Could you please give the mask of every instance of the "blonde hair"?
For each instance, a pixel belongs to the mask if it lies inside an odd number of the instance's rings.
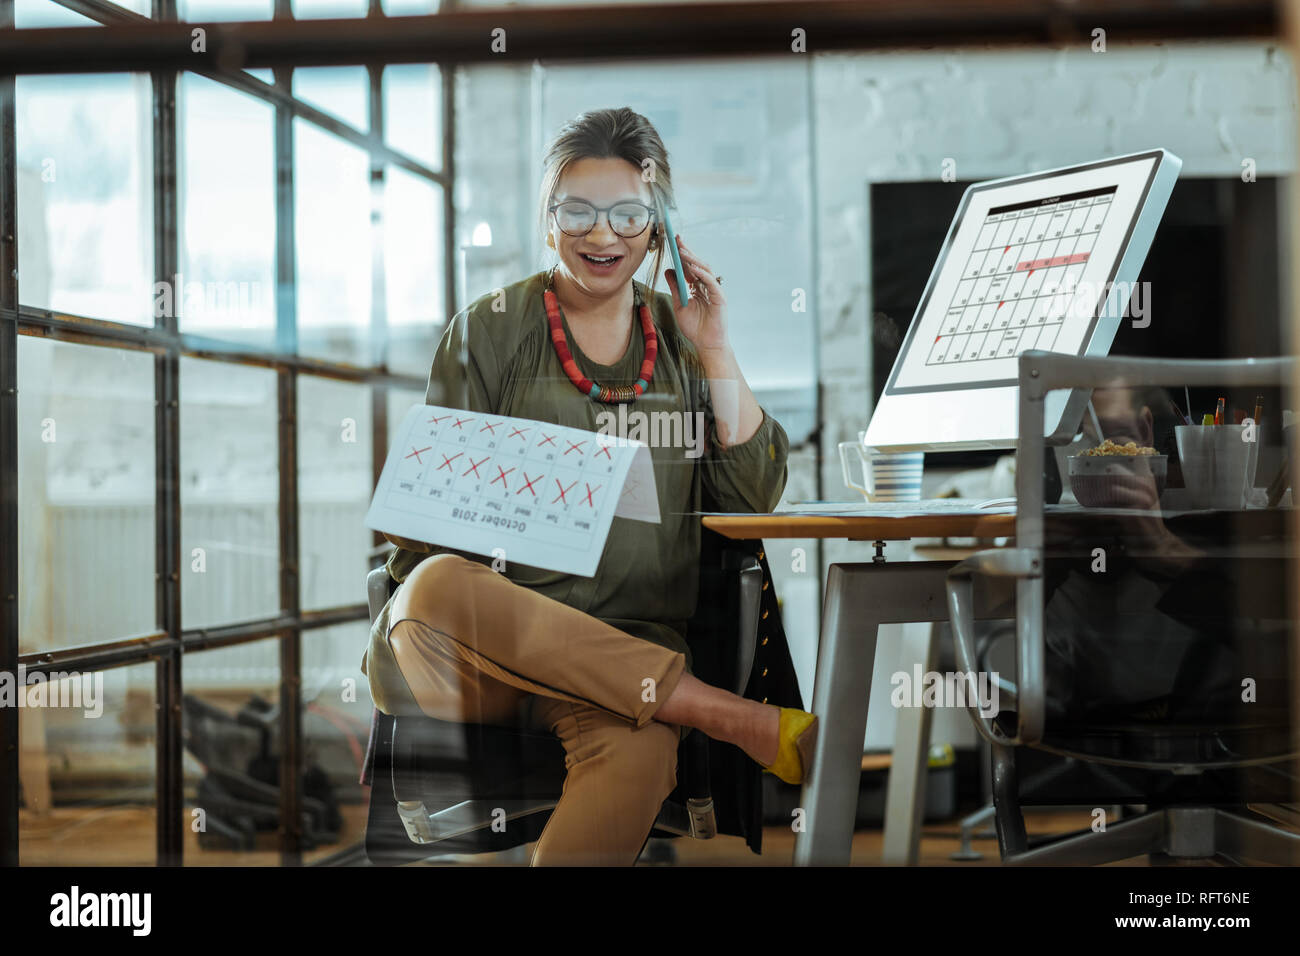
[[[676,208],[667,151],[656,129],[646,118],[627,107],[584,112],[565,123],[547,148],[539,199],[539,225],[543,234],[548,233],[548,207],[565,169],[573,162],[586,158],[617,158],[625,160],[642,171],[642,178],[649,185],[656,207]],[[666,237],[657,208],[654,222],[659,241],[651,254],[651,281],[647,283],[652,301],[666,248]]]

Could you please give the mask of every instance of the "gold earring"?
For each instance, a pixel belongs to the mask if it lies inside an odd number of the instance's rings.
[[[555,244],[553,235],[549,234],[547,236],[547,244],[550,248],[555,249]]]

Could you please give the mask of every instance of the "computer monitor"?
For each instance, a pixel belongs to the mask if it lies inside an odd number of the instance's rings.
[[[1015,447],[1017,441],[1018,355],[1030,348],[1085,356],[1108,353],[1182,164],[1180,159],[1162,148],[1084,164],[973,184],[965,191],[867,432],[866,445],[879,449],[941,451]],[[1061,391],[1048,394],[1045,437],[1063,441],[1076,434],[1088,393]]]

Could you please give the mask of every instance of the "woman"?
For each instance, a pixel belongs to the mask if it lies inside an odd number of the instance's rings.
[[[684,626],[695,610],[702,496],[706,490],[723,511],[771,511],[786,482],[787,435],[754,399],[731,351],[721,282],[683,242],[678,245],[693,293],[687,306],[634,280],[649,251],[657,276],[665,249],[656,203],[673,204],[670,167],[659,135],[645,118],[626,108],[585,113],[564,127],[547,152],[540,223],[558,259],[554,267],[481,298],[449,323],[432,363],[426,404],[521,417],[601,432],[620,401],[649,421],[673,422],[675,441],[651,443],[661,523],[614,519],[596,576],[588,579],[514,564],[467,554],[391,536],[390,572],[400,585],[373,626],[365,669],[377,707],[387,713],[423,713],[439,719],[491,723],[521,720],[557,733],[565,748],[567,775],[562,797],[537,844],[532,864],[634,863],[676,778],[676,751],[684,727],[734,744],[783,781],[800,783],[817,721],[813,715],[739,697],[693,678]],[[710,445],[701,453],[693,429],[702,422]]]

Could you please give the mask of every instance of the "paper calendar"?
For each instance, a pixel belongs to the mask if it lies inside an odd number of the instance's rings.
[[[411,407],[396,430],[365,523],[374,530],[486,556],[503,549],[507,561],[583,576],[594,575],[614,516],[656,523],[660,520],[651,455],[646,444],[607,434],[531,420],[420,404]]]

